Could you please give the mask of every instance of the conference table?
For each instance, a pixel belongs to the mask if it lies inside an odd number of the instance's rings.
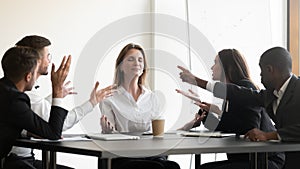
[[[109,159],[119,157],[144,157],[158,155],[187,154],[196,154],[195,168],[198,169],[200,165],[199,154],[208,153],[247,153],[252,154],[253,157],[251,167],[254,168],[262,168],[261,166],[257,166],[257,153],[262,152],[272,152],[276,151],[280,152],[293,151],[300,151],[300,143],[290,143],[273,141],[263,142],[252,142],[246,139],[244,139],[238,136],[233,136],[217,138],[213,137],[184,137],[179,134],[165,134],[163,138],[155,138],[152,136],[140,136],[142,139],[134,140],[124,140],[110,141],[98,140],[76,141],[71,141],[49,142],[25,139],[18,139],[15,144],[16,146],[33,148],[42,150],[42,158],[45,169],[52,168],[56,169],[56,153],[59,152],[93,156],[98,157],[98,168],[105,169],[110,168]],[[267,159],[267,153],[265,153],[265,159]],[[265,163],[265,168],[267,168],[267,163]]]

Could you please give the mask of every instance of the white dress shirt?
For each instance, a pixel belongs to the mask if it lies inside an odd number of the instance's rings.
[[[142,86],[142,92],[136,102],[133,97],[130,93],[128,93],[122,86],[118,86],[117,90],[113,96],[106,99],[100,102],[99,106],[102,114],[106,116],[111,124],[114,126],[117,131],[122,132],[142,132],[151,130],[151,121],[152,119],[161,115],[159,109],[158,100],[154,93]]]
[[[284,94],[289,83],[291,79],[292,75],[291,75],[281,87],[279,90],[280,91],[274,90],[273,93],[277,98],[278,99],[274,101],[273,104],[273,111],[276,116],[276,112],[279,104]]]
[[[29,96],[31,104],[31,109],[38,115],[43,119],[48,122],[50,115],[51,105],[58,106],[64,108],[63,99],[61,98],[53,98],[53,100],[51,95],[45,98],[40,96],[39,93],[40,87],[36,88],[32,88],[32,90],[25,93]],[[64,122],[63,128],[63,132],[64,131],[71,128],[72,127],[87,114],[93,110],[93,105],[88,101],[79,106],[75,107],[75,108],[68,112],[68,113]],[[31,156],[32,149],[29,148],[17,147],[14,146],[11,151],[10,153],[14,153],[18,155],[18,156],[27,157]],[[23,135],[27,135],[27,133],[24,129],[22,132]]]

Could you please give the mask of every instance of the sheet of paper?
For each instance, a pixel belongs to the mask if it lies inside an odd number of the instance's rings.
[[[237,134],[233,133],[229,133],[213,132],[185,132],[180,134],[184,136],[195,137],[223,137],[234,136]]]
[[[96,133],[90,133],[92,134],[87,134],[88,137],[92,139],[105,140],[136,140],[141,138],[138,136],[129,135],[116,133],[112,134],[108,134]]]
[[[31,139],[31,140],[45,142],[58,142],[73,141],[85,141],[92,140],[84,136],[73,136],[71,137],[65,137],[61,139],[57,140],[42,139],[32,138]]]

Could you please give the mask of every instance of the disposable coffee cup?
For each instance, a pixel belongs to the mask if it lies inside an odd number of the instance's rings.
[[[163,119],[153,119],[152,122],[152,127],[153,137],[163,137],[164,133],[164,128],[165,120]]]

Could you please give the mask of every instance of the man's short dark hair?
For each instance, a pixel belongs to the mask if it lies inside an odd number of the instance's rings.
[[[275,47],[270,49],[269,49],[263,53],[260,59],[260,63],[264,65],[271,65],[281,72],[284,73],[290,73],[292,70],[292,61],[290,53],[284,48],[280,47]]]
[[[43,49],[43,48],[51,45],[51,44],[50,40],[44,37],[36,35],[29,35],[31,36],[27,36],[23,38],[15,44],[17,45],[15,46],[19,46],[30,47],[36,49],[38,52]]]
[[[32,72],[33,74],[35,67],[36,69],[37,62],[39,58],[39,54],[38,53],[35,49],[27,47],[23,47],[17,46],[18,47],[13,47],[7,50],[3,56],[3,57],[1,61],[2,67],[4,74],[4,76],[13,81],[16,82],[20,81],[26,74]]]

